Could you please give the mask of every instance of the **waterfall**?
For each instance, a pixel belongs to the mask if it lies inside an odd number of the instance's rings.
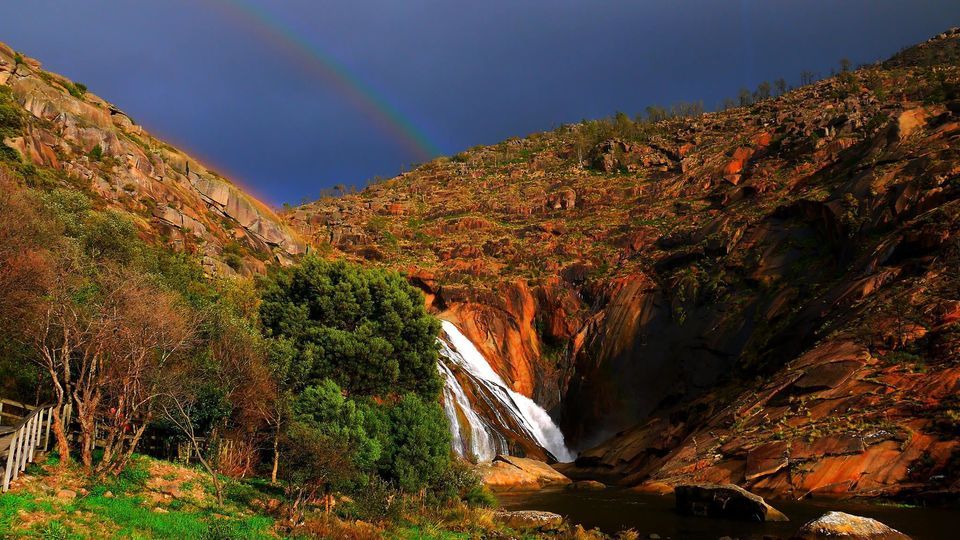
[[[535,445],[562,463],[572,461],[576,457],[566,447],[562,433],[545,410],[529,398],[510,389],[468,338],[453,324],[442,320],[441,349],[438,368],[445,381],[444,392],[444,409],[450,425],[454,450],[465,457],[479,461],[488,461],[498,454],[508,453],[508,440],[520,445]]]

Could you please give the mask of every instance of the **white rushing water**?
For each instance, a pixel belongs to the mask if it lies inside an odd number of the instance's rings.
[[[442,321],[441,355],[438,368],[445,379],[444,396],[444,407],[450,426],[455,450],[466,457],[481,461],[488,461],[497,455],[507,453],[507,439],[496,429],[495,425],[518,425],[527,436],[562,462],[572,461],[576,456],[566,447],[562,433],[546,411],[529,398],[510,389],[468,338],[462,334],[455,325],[447,321]],[[487,400],[488,408],[497,418],[486,419],[479,414],[453,372],[454,365],[468,375],[470,380],[483,394],[474,398]],[[464,440],[464,433],[468,434],[469,442]],[[509,415],[510,419],[502,418],[503,414]],[[462,425],[462,420],[466,420],[467,426]]]

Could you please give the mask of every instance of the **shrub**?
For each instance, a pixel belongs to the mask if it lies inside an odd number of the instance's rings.
[[[103,147],[98,143],[87,153],[88,157],[95,161],[101,161],[104,155]]]
[[[368,434],[365,425],[366,408],[345,397],[339,387],[333,381],[326,379],[318,385],[307,387],[295,400],[293,406],[294,417],[307,428],[322,436],[345,444],[350,450],[348,457],[353,464],[363,470],[370,470],[380,457],[381,452],[380,443]]]
[[[9,87],[0,86],[0,139],[7,137],[16,135],[22,129],[23,123],[23,116],[22,109],[14,101],[12,92]],[[0,144],[0,146],[7,147],[4,145]]]
[[[463,495],[462,500],[470,506],[477,507],[491,508],[498,506],[498,501],[495,495],[486,486],[482,485],[472,487],[467,493]]]
[[[380,463],[380,473],[386,478],[396,482],[399,487],[408,492],[415,492],[436,482],[450,465],[450,434],[442,411],[436,402],[425,402],[413,394],[408,394],[388,410],[389,432]]]
[[[453,500],[460,500],[471,506],[489,507],[497,505],[496,497],[484,486],[481,477],[473,466],[459,459],[453,459],[433,485],[430,494],[434,504],[443,505]]]
[[[87,91],[86,85],[79,83],[73,83],[67,85],[67,89],[70,94],[74,97],[79,99],[83,97]]]
[[[394,520],[400,517],[402,506],[402,494],[390,482],[374,476],[370,482],[356,493],[354,499],[355,509],[358,515],[362,519],[373,522],[388,520]]]

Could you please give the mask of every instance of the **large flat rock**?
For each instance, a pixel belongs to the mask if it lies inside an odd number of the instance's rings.
[[[494,490],[501,491],[528,490],[537,490],[547,486],[565,485],[571,483],[571,480],[542,461],[511,456],[498,456],[489,464],[481,466],[480,470],[485,484]]]

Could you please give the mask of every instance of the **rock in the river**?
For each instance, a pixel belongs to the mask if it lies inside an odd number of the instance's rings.
[[[520,511],[499,511],[495,513],[495,518],[510,528],[519,529],[529,529],[550,530],[558,528],[562,525],[563,519],[561,515],[549,512],[532,510],[524,510]]]
[[[649,481],[630,488],[630,491],[638,493],[661,495],[668,495],[674,493],[674,487],[665,483],[653,481]]]
[[[590,491],[597,491],[605,489],[606,485],[598,481],[592,480],[580,480],[567,485],[567,490]]]
[[[724,518],[759,522],[770,521],[789,521],[786,516],[765,502],[763,498],[732,484],[718,485],[693,484],[676,486],[675,490],[677,510],[685,514],[707,517]]]
[[[873,519],[839,512],[832,511],[825,514],[819,518],[804,525],[794,536],[795,540],[821,540],[836,539],[859,540],[911,540],[908,536]]]
[[[571,480],[543,462],[531,459],[511,456],[497,456],[491,464],[481,467],[483,482],[492,489],[500,491],[521,490],[537,490],[549,485],[556,485],[569,484]]]

